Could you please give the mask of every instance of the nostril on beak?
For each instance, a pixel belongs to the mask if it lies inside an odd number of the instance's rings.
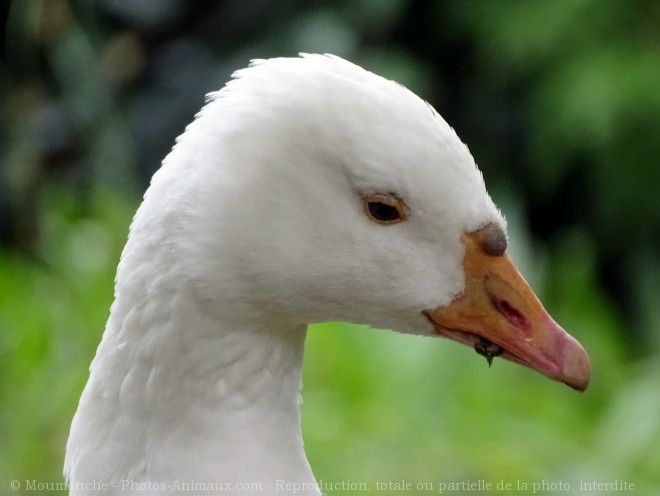
[[[496,308],[510,323],[524,331],[528,331],[529,327],[527,320],[522,313],[515,308],[508,302],[505,300],[497,300],[492,302]]]

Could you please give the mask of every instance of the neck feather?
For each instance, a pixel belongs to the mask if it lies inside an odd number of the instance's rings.
[[[159,256],[129,256],[125,253],[118,274],[115,300],[104,336],[90,369],[90,378],[81,398],[68,441],[65,471],[72,485],[92,481],[105,481],[115,485],[118,494],[127,494],[123,485],[133,483],[128,489],[143,489],[145,483],[165,483],[153,494],[169,494],[174,481],[183,482],[210,483],[254,483],[254,494],[287,494],[282,483],[304,484],[310,494],[320,494],[313,486],[314,480],[303,450],[299,408],[305,327],[280,325],[269,321],[269,328],[257,321],[239,317],[237,310],[207,312],[195,298],[195,291],[178,272],[175,264],[167,263]],[[208,493],[217,494],[217,486]]]

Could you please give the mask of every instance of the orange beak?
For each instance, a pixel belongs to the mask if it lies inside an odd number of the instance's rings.
[[[582,346],[550,317],[530,287],[505,253],[506,239],[500,228],[490,223],[484,228],[462,236],[465,252],[463,265],[466,277],[465,290],[447,306],[423,312],[434,326],[438,335],[473,347],[490,362],[498,356],[534,369],[552,379],[562,382],[579,391],[587,389],[590,377],[590,361]]]

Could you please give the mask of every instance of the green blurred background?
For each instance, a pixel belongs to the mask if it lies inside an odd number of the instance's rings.
[[[0,134],[0,494],[39,494],[9,489],[9,480],[59,481],[68,428],[108,314],[114,273],[130,221],[153,172],[204,100],[204,93],[217,89],[252,58],[294,55],[298,52],[332,52],[405,85],[433,104],[469,145],[486,178],[490,192],[509,219],[511,253],[554,317],[586,346],[593,363],[592,385],[584,395],[498,359],[490,370],[473,351],[447,341],[428,340],[339,324],[318,325],[309,335],[304,376],[304,433],[309,457],[318,479],[334,482],[410,481],[413,491],[382,491],[378,494],[435,494],[438,482],[473,480],[519,483],[547,483],[621,480],[635,484],[635,495],[660,494],[660,203],[656,189],[660,182],[660,2],[650,0],[460,1],[348,0],[340,1],[268,0],[19,0],[1,4],[2,34]],[[580,493],[553,488],[536,494]],[[435,485],[433,490],[415,489],[418,483]],[[329,495],[352,493],[335,489]]]

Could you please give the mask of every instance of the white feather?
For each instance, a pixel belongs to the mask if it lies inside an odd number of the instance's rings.
[[[208,96],[208,102],[184,133],[157,172],[134,219],[117,274],[115,300],[71,429],[64,470],[75,494],[154,494],[176,494],[174,483],[260,483],[257,495],[288,494],[277,481],[305,484],[308,490],[297,494],[319,494],[303,450],[299,409],[303,347],[307,323],[342,320],[417,334],[432,334],[432,328],[420,312],[449,302],[464,289],[460,235],[493,221],[504,228],[503,218],[490,199],[472,156],[450,127],[430,106],[402,86],[377,76],[335,56],[305,55],[301,57],[254,61],[221,90]],[[396,193],[411,208],[408,221],[390,226],[380,226],[366,217],[360,197],[373,192]],[[106,491],[89,490],[93,482],[110,484]]]

